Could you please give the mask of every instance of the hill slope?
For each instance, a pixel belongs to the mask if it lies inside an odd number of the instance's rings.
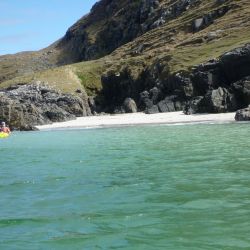
[[[235,110],[248,104],[248,100],[233,83],[242,80],[240,84],[242,91],[248,86],[244,78],[250,74],[249,46],[245,45],[250,42],[250,2],[246,0],[160,0],[103,0],[94,5],[90,13],[82,18],[67,31],[64,37],[46,49],[36,52],[29,52],[0,57],[0,87],[4,88],[18,84],[28,84],[35,81],[42,81],[63,92],[74,94],[80,89],[90,96],[95,96],[96,102],[91,101],[92,111],[124,112],[123,102],[128,97],[134,98],[139,110],[145,110],[149,113],[179,110],[185,108],[189,112],[218,112]],[[245,70],[236,73],[237,77],[233,77],[227,72],[235,66],[239,66]],[[222,54],[235,50],[227,57]],[[234,63],[237,57],[238,64]],[[244,47],[240,50],[233,49]]]

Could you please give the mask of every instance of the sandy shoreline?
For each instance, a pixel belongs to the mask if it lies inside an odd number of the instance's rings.
[[[70,129],[92,128],[111,127],[122,126],[156,124],[178,124],[201,123],[223,123],[234,122],[235,113],[206,114],[202,114],[186,115],[181,112],[171,112],[169,113],[161,113],[148,115],[143,113],[124,114],[114,115],[95,116],[87,117],[80,117],[75,120],[65,122],[55,123],[47,125],[39,126],[35,126],[40,130],[47,130]]]

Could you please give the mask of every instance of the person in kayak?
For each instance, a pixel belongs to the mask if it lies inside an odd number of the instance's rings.
[[[11,131],[10,131],[9,127],[6,126],[5,122],[1,122],[0,132],[2,132],[10,134]]]

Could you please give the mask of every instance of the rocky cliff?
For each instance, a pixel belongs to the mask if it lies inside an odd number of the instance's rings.
[[[39,82],[35,82],[28,85],[13,86],[8,89],[0,91],[0,117],[11,125],[12,129],[30,130],[34,129],[33,125],[42,125],[46,124],[74,119],[78,116],[86,116],[91,114],[91,113],[85,93],[78,93],[78,96],[74,95],[64,94],[57,91],[48,86],[44,83]]]
[[[147,67],[134,79],[131,72],[126,68],[118,73],[111,73],[103,76],[102,80],[103,84],[103,92],[109,112],[124,112],[123,103],[127,97],[133,98],[136,102],[140,110],[150,113],[166,112],[184,110],[185,114],[198,113],[214,113],[234,111],[247,106],[250,102],[250,43],[228,52],[217,58],[195,66],[188,70],[171,73],[165,60],[158,60],[148,67]]]
[[[12,101],[21,103],[22,109],[33,102],[32,97],[28,103],[23,101],[22,91],[30,85],[34,86],[41,81],[58,93],[56,99],[61,95],[68,95],[71,99],[78,98],[74,102],[81,107],[80,112],[73,109],[67,110],[66,106],[71,104],[65,104],[57,106],[69,114],[58,112],[58,118],[50,118],[45,114],[50,108],[43,105],[48,101],[39,93],[29,92],[39,96],[39,102],[34,105],[40,108],[39,119],[28,119],[35,116],[29,109],[25,110],[24,115],[28,127],[56,120],[68,119],[78,115],[90,115],[104,111],[116,113],[142,111],[149,113],[183,110],[187,114],[199,112],[228,112],[247,107],[250,102],[249,96],[250,60],[250,2],[246,0],[132,0],[101,0],[94,5],[89,14],[80,19],[76,24],[69,28],[64,37],[46,49],[36,52],[28,52],[0,57],[0,86],[3,90],[0,105],[3,114],[0,119],[6,119],[15,128],[24,128],[20,121],[18,126],[6,111]],[[18,95],[13,99],[12,86],[18,86]],[[58,101],[54,101],[47,105],[51,107]],[[8,97],[7,102],[2,96]],[[25,85],[24,89],[19,85]]]

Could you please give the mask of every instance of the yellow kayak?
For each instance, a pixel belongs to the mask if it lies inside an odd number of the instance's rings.
[[[2,138],[6,138],[10,135],[8,133],[0,132],[0,139]]]

